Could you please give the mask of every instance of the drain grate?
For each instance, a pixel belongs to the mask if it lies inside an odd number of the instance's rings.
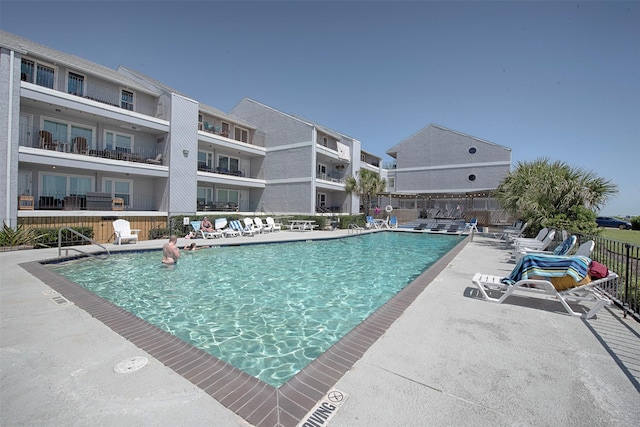
[[[114,368],[114,372],[119,373],[127,373],[134,372],[144,367],[148,362],[148,358],[140,356],[136,356],[125,360],[117,364]]]
[[[68,305],[72,305],[73,303],[61,295],[57,292],[53,290],[47,290],[43,292],[43,294],[50,297],[51,301],[60,306]]]

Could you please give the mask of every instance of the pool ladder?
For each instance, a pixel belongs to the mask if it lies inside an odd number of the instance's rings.
[[[59,229],[58,236],[58,257],[62,257],[62,231],[65,230],[69,231],[74,234],[81,237],[82,239],[87,241],[100,247],[106,251],[106,254],[95,255],[89,252],[85,252],[79,249],[72,247],[64,247],[65,256],[68,256],[69,250],[76,251],[90,256],[102,258],[106,258],[110,255],[110,251],[104,246],[98,243],[92,239],[73,229],[68,227],[63,227]]]

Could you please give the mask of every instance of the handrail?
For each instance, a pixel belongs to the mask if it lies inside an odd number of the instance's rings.
[[[104,255],[104,259],[110,255],[110,251],[104,246],[98,243],[92,239],[73,229],[69,227],[60,227],[58,234],[58,257],[61,257],[62,247],[62,231],[67,230],[74,234],[79,236],[88,241],[102,248],[106,251],[106,255]],[[73,250],[87,255],[97,257],[101,257],[91,253],[82,251],[76,248],[70,247],[65,248],[66,253],[65,256],[68,256],[68,251]]]

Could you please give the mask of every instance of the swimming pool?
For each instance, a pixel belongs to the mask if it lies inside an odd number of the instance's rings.
[[[458,243],[459,239],[448,236],[388,232],[324,241],[298,242],[228,247],[216,247],[183,255],[176,269],[160,268],[158,251],[118,254],[103,260],[82,260],[51,266],[53,270],[152,324],[211,354],[275,387],[279,387],[376,310]]]

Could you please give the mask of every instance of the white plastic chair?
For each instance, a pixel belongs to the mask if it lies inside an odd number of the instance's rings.
[[[129,221],[123,219],[119,219],[113,222],[114,231],[116,236],[115,244],[120,245],[125,241],[137,243],[138,239],[138,235],[137,233],[141,230],[135,229],[131,230]]]

